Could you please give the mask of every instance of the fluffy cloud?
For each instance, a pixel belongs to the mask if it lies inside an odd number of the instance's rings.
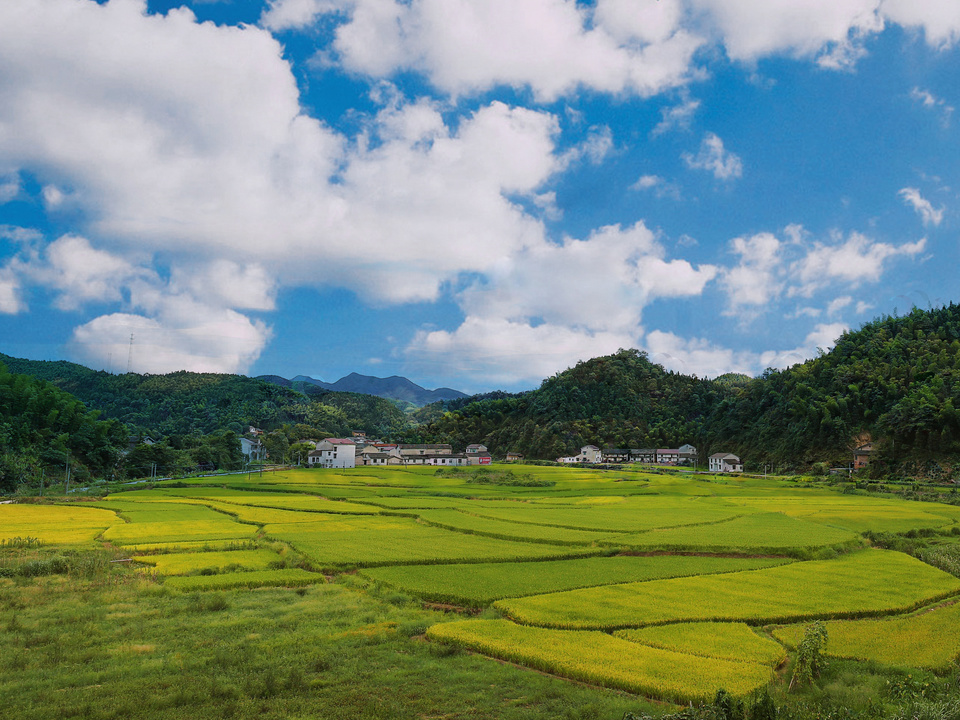
[[[742,173],[742,160],[736,155],[726,150],[722,140],[715,133],[707,133],[702,140],[699,152],[696,156],[688,153],[683,155],[683,159],[690,168],[704,170],[710,172],[719,180],[726,181],[741,177]]]
[[[815,357],[819,350],[828,350],[834,346],[836,340],[849,328],[841,323],[817,324],[806,337],[803,344],[795,348],[784,350],[774,350],[758,353],[747,351],[735,351],[702,338],[684,339],[672,333],[654,330],[645,337],[645,347],[652,360],[673,371],[701,377],[716,377],[729,372],[756,375],[768,368],[782,369]]]
[[[630,227],[608,226],[593,233],[585,240],[568,238],[563,244],[541,242],[508,259],[457,296],[466,318],[457,330],[423,332],[406,348],[407,356],[422,363],[432,356],[439,367],[442,361],[499,379],[511,364],[526,378],[545,377],[579,360],[637,344],[642,334],[641,320],[644,308],[659,298],[697,297],[717,274],[717,268],[707,265],[696,267],[681,259],[666,259],[666,251],[653,232],[640,222]]]
[[[931,203],[923,197],[918,189],[908,187],[900,190],[899,194],[904,200],[909,205],[921,216],[924,225],[930,225],[939,226],[943,218],[944,208],[935,209]]]
[[[732,252],[740,257],[737,265],[724,271],[721,283],[728,296],[727,315],[739,315],[745,319],[753,317],[759,308],[763,308],[782,293],[784,285],[781,249],[783,243],[771,233],[761,233],[754,236],[737,238],[730,242]]]
[[[99,317],[75,329],[70,344],[76,356],[90,365],[118,372],[126,371],[128,358],[130,371],[141,373],[165,373],[187,368],[197,372],[233,373],[246,371],[258,357],[270,336],[270,330],[261,321],[254,321],[232,310],[211,308],[188,299],[167,296],[157,318],[134,314],[116,313]]]
[[[548,101],[583,87],[605,92],[626,92],[648,95],[685,83],[694,53],[703,43],[698,36],[679,27],[682,14],[679,4],[644,0],[600,0],[594,10],[582,8],[573,0],[528,0],[520,4],[509,0],[488,0],[482,4],[465,0],[343,0],[337,3],[280,0],[263,17],[260,23],[275,30],[305,27],[321,14],[336,13],[349,18],[337,28],[333,48],[344,68],[371,77],[387,77],[404,69],[424,73],[436,87],[455,95],[481,92],[498,85],[531,88],[540,100]]]
[[[789,294],[809,297],[815,292],[834,283],[842,283],[844,287],[855,287],[864,282],[875,282],[879,280],[887,259],[898,256],[912,257],[923,251],[926,245],[926,239],[897,246],[872,241],[861,233],[852,233],[846,240],[830,245],[817,242],[807,251],[806,255],[791,266],[791,275],[798,282],[790,289]]]
[[[20,295],[20,283],[15,273],[8,268],[2,268],[0,271],[0,314],[17,314],[27,309]]]
[[[508,387],[533,384],[580,361],[614,352],[618,349],[637,345],[637,336],[631,333],[601,332],[549,323],[534,326],[527,322],[491,317],[468,316],[455,331],[421,331],[413,340],[404,353],[413,367],[441,381],[465,377],[482,378],[485,383],[497,383]]]
[[[661,135],[676,129],[689,129],[693,117],[701,104],[700,100],[691,99],[688,94],[683,94],[681,103],[661,110],[662,121],[655,126],[651,134],[654,137]]]
[[[954,2],[918,2],[914,0],[882,0],[882,14],[891,21],[909,28],[922,29],[929,44],[942,48],[956,43],[960,38],[960,5]]]
[[[939,113],[941,122],[944,128],[948,127],[955,108],[947,103],[945,100],[934,95],[929,91],[915,87],[911,90],[910,97],[927,109]]]

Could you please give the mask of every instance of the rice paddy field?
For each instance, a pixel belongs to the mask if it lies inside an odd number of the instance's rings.
[[[960,507],[880,496],[843,494],[812,481],[583,468],[495,466],[440,472],[430,467],[293,471],[196,479],[116,492],[94,500],[0,504],[0,708],[16,718],[82,717],[611,718],[670,715],[680,706],[712,702],[719,689],[747,703],[766,692],[798,719],[806,702],[860,703],[878,718],[898,712],[916,677],[927,687],[954,687],[960,642],[960,579],[901,551],[872,547],[868,536],[922,536],[946,547],[960,540]],[[834,679],[788,693],[792,665],[807,625],[825,620]]]

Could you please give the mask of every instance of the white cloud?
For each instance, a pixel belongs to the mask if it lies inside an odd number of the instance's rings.
[[[652,191],[657,198],[671,198],[675,200],[679,200],[681,196],[680,188],[677,184],[670,182],[659,176],[655,175],[642,175],[629,189],[641,191]]]
[[[585,240],[569,239],[560,245],[543,241],[508,259],[457,296],[466,318],[455,331],[434,330],[420,333],[404,352],[418,363],[450,364],[493,382],[501,382],[512,363],[526,380],[555,373],[576,361],[635,345],[642,334],[641,320],[644,308],[658,299],[698,296],[718,272],[710,265],[695,267],[685,260],[668,258],[660,241],[641,222],[629,227],[611,226],[599,229]]]
[[[423,73],[435,87],[455,95],[481,92],[497,86],[529,87],[540,100],[549,101],[583,87],[603,92],[649,95],[686,83],[693,56],[703,40],[680,27],[681,12],[676,4],[642,0],[626,4],[619,0],[601,0],[595,10],[580,7],[574,0],[486,0],[483,4],[466,0],[344,0],[334,3],[291,0],[275,2],[260,22],[275,29],[305,27],[322,14],[337,13],[348,19],[337,27],[333,48],[345,69],[373,77],[386,77],[405,69]]]
[[[923,197],[918,189],[908,187],[900,190],[899,194],[904,200],[909,205],[920,215],[925,226],[939,226],[942,221],[945,208],[935,209],[931,203]]]
[[[955,108],[947,103],[945,100],[934,95],[929,91],[915,87],[911,90],[910,97],[927,109],[939,113],[941,125],[946,129],[949,125]]]
[[[619,348],[635,346],[637,334],[588,330],[549,323],[533,326],[527,322],[491,317],[468,316],[455,331],[420,331],[405,350],[405,355],[412,366],[442,382],[447,378],[471,377],[481,379],[486,384],[499,384],[510,386],[524,383],[534,384],[583,360],[615,352]]]
[[[782,242],[771,233],[762,233],[749,237],[739,237],[731,241],[731,251],[740,257],[737,265],[724,271],[720,282],[728,295],[728,306],[725,315],[737,315],[746,320],[754,317],[759,309],[767,306],[783,292],[784,283],[781,248]]]
[[[928,43],[936,47],[943,48],[955,44],[960,38],[960,5],[949,0],[921,2],[914,0],[882,0],[882,12],[890,20],[906,27],[922,29]]]
[[[804,257],[791,265],[791,277],[797,281],[790,289],[789,294],[810,297],[815,291],[839,283],[844,289],[855,287],[864,282],[874,282],[879,281],[886,259],[897,256],[916,256],[926,247],[926,239],[897,246],[873,241],[859,233],[851,233],[847,240],[830,245],[815,242]]]
[[[849,296],[843,296],[834,299],[827,305],[827,315],[832,316],[837,314],[852,304],[853,298]]]
[[[0,204],[8,203],[17,197],[21,191],[21,187],[19,175],[5,176],[7,177],[0,176]]]
[[[690,98],[688,94],[684,93],[680,104],[675,106],[661,109],[662,120],[657,124],[651,132],[651,136],[655,137],[677,129],[689,129],[693,117],[701,105],[701,101]]]
[[[234,311],[207,307],[185,298],[168,298],[157,318],[125,313],[116,313],[99,317],[74,329],[70,344],[76,356],[90,365],[118,372],[125,371],[130,360],[129,371],[140,373],[166,373],[188,368],[194,372],[245,373],[257,358],[270,337],[270,330],[261,321],[253,321]],[[130,345],[131,333],[133,337],[132,351]]]
[[[136,278],[152,273],[143,269],[136,268],[127,261],[108,252],[94,249],[86,238],[74,235],[66,235],[47,245],[41,253],[33,248],[26,258],[16,258],[11,264],[11,268],[34,283],[58,291],[54,306],[62,310],[75,310],[90,302],[117,302],[122,299],[121,288]]]
[[[695,156],[689,153],[683,154],[683,158],[689,168],[705,170],[712,173],[717,179],[727,181],[742,176],[742,160],[736,155],[726,150],[722,140],[715,133],[707,133],[702,140],[699,153]]]
[[[877,13],[879,0],[779,0],[775,2],[755,2],[751,0],[690,0],[693,6],[708,13],[708,17],[715,25],[729,56],[735,60],[752,62],[769,55],[787,54],[799,57],[811,57],[856,43],[861,35],[882,30],[882,20]]]
[[[0,268],[0,314],[16,314],[26,311],[27,307],[21,297],[20,290],[20,283],[15,273],[8,267]]]
[[[654,330],[645,337],[645,348],[653,362],[659,363],[668,369],[688,375],[714,378],[723,374],[732,372],[752,375],[757,372],[757,355],[746,351],[735,351],[715,344],[705,339],[684,339],[670,332]]]

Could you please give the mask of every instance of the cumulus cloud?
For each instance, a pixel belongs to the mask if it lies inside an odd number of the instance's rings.
[[[634,184],[630,186],[630,189],[640,191],[652,191],[657,198],[671,198],[675,200],[679,200],[681,196],[680,186],[656,175],[642,175]]]
[[[320,15],[337,14],[347,19],[337,27],[333,49],[342,66],[351,71],[373,77],[388,77],[405,69],[425,74],[436,88],[455,95],[482,92],[498,85],[530,88],[540,100],[549,101],[582,87],[605,92],[628,92],[646,96],[686,83],[693,56],[703,40],[680,26],[682,12],[678,3],[661,3],[654,0],[600,0],[594,9],[581,8],[574,0],[528,0],[520,4],[509,0],[488,0],[482,4],[465,0],[343,0],[339,2],[307,2],[300,0],[274,2],[260,23],[275,30],[307,27]]]
[[[900,190],[899,194],[904,200],[909,205],[919,214],[925,226],[939,226],[942,221],[945,208],[935,209],[931,203],[923,197],[918,189],[906,187]]]
[[[891,21],[906,27],[922,30],[928,43],[940,49],[955,44],[960,38],[960,5],[953,2],[917,2],[913,0],[882,0],[882,14]]]
[[[0,204],[4,204],[9,202],[17,197],[21,190],[20,180],[19,175],[5,176],[0,176]]]
[[[187,368],[196,372],[236,373],[246,371],[258,357],[271,333],[264,323],[250,319],[232,310],[210,308],[184,298],[168,298],[158,317],[124,313],[117,313],[101,316],[76,328],[69,343],[76,356],[90,365],[118,372],[126,371],[128,358],[130,371],[141,373],[167,373]]]
[[[432,355],[439,366],[442,360],[479,371],[486,367],[499,378],[507,362],[522,367],[523,378],[549,375],[566,367],[577,360],[636,345],[642,333],[642,310],[657,299],[699,296],[718,271],[708,264],[696,267],[683,259],[668,259],[662,243],[642,222],[629,227],[609,226],[597,230],[584,240],[568,238],[561,245],[543,241],[508,259],[457,296],[466,319],[455,331],[436,330],[419,334],[406,349],[407,356],[423,363]],[[479,345],[491,342],[482,352]],[[520,359],[529,352],[530,361]]]
[[[704,170],[710,172],[719,180],[726,181],[741,177],[742,173],[742,161],[737,155],[726,150],[722,140],[715,133],[707,133],[702,140],[699,152],[695,156],[689,153],[683,154],[683,158],[689,168]]]
[[[856,287],[864,282],[875,282],[879,280],[884,268],[885,261],[892,257],[901,256],[912,257],[923,251],[926,245],[926,239],[898,246],[872,241],[864,235],[854,232],[845,240],[828,244],[816,242],[803,258],[793,263],[791,267],[791,277],[796,278],[796,284],[790,288],[789,294],[809,297],[815,292],[834,283],[843,283],[843,287]]]
[[[949,125],[955,108],[947,103],[945,100],[934,95],[930,91],[922,89],[918,87],[914,87],[911,91],[910,95],[912,99],[919,103],[925,108],[939,114],[941,125],[946,129]]]
[[[740,237],[730,241],[731,251],[740,257],[737,265],[727,269],[723,272],[721,283],[728,296],[727,315],[738,315],[745,319],[754,317],[759,308],[763,308],[782,293],[784,287],[782,249],[782,242],[772,233],[761,233],[750,237]]]
[[[467,377],[482,378],[485,383],[496,383],[508,386],[537,384],[544,378],[586,359],[612,353],[620,348],[635,346],[638,337],[633,333],[607,332],[547,323],[534,326],[528,322],[492,317],[468,316],[454,331],[437,330],[420,331],[406,349],[405,355],[412,366],[438,379]]]
[[[20,284],[16,275],[9,267],[0,269],[0,314],[17,314],[26,310],[28,308],[21,298],[20,289]]]

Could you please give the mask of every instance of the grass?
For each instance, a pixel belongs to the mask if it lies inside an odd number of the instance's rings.
[[[766,685],[773,678],[770,668],[759,664],[702,657],[638,644],[600,632],[551,630],[521,626],[505,620],[477,620],[438,624],[426,631],[429,639],[456,645],[573,679],[626,690],[673,702],[704,702],[711,701],[720,687],[736,696],[744,696]]]
[[[533,562],[432,565],[375,568],[361,571],[369,578],[433,601],[471,606],[484,606],[502,598],[519,597],[608,584],[742,570],[783,564],[787,560],[767,558],[728,558],[685,556],[616,556]]]
[[[494,606],[519,622],[563,629],[615,629],[687,621],[741,621],[755,624],[798,621],[809,618],[863,617],[909,611],[937,599],[960,593],[960,580],[901,553],[872,549],[844,555],[832,560],[802,562],[766,569],[608,586],[499,601]]]
[[[427,523],[443,528],[497,538],[560,545],[587,545],[610,536],[609,532],[588,531],[499,520],[454,510],[420,510],[417,515]]]

